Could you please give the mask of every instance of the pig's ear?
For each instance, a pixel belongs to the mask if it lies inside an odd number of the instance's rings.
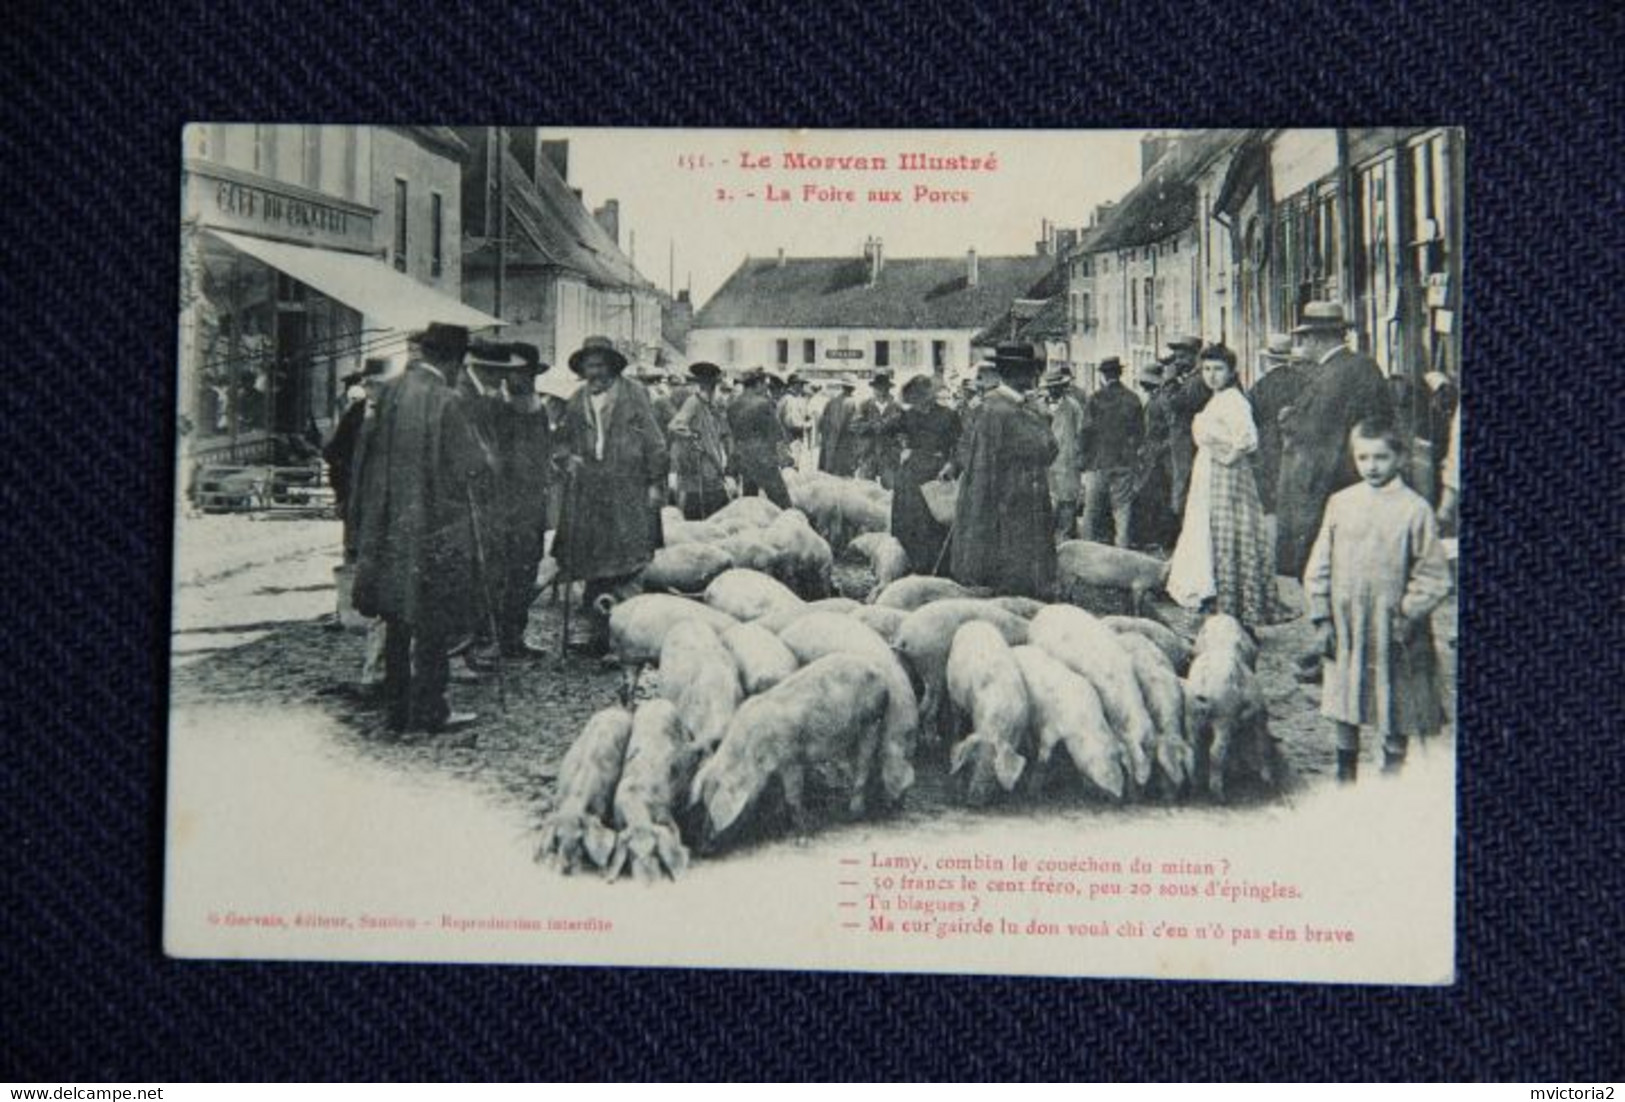
[[[714,785],[706,795],[706,803],[714,835],[720,835],[733,825],[744,811],[749,799],[749,793],[736,783],[725,781]]]
[[[602,823],[597,821],[591,821],[586,825],[583,843],[589,857],[600,868],[605,867],[613,853],[615,845],[615,833]]]
[[[714,768],[715,756],[702,762],[690,782],[688,805],[691,809],[705,801],[713,784],[711,777]]]
[[[1001,744],[995,755],[995,774],[1002,787],[1008,792],[1014,789],[1025,768],[1026,760],[1024,756]]]
[[[969,759],[975,744],[978,740],[978,736],[972,734],[953,747],[950,759],[950,774],[957,774],[963,767]]]
[[[660,860],[674,879],[678,877],[686,870],[689,860],[689,854],[676,831],[669,827],[659,827],[656,836],[656,849]]]

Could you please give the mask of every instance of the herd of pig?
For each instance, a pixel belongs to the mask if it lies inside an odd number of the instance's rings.
[[[1230,616],[1210,617],[1191,643],[1157,620],[1126,616],[1099,617],[1071,604],[987,595],[944,578],[907,575],[878,583],[865,603],[842,597],[805,598],[768,572],[732,564],[718,571],[695,596],[647,592],[614,603],[609,622],[612,649],[627,675],[622,705],[595,713],[564,758],[538,856],[565,874],[593,864],[613,879],[626,873],[647,881],[682,873],[692,844],[704,852],[737,835],[748,821],[766,827],[779,804],[802,837],[812,828],[808,789],[834,796],[853,818],[895,808],[914,783],[916,761],[945,759],[953,787],[973,806],[1038,793],[1054,782],[1056,749],[1070,765],[1063,779],[1081,794],[1118,802],[1154,795],[1176,800],[1198,790],[1223,801],[1228,784],[1242,776],[1273,786],[1280,782],[1281,758],[1268,728],[1253,638]],[[761,527],[782,529],[777,545],[790,546],[789,529],[809,522],[790,509]],[[633,705],[642,670],[658,667],[658,695]],[[806,581],[806,566],[785,555],[780,569]]]

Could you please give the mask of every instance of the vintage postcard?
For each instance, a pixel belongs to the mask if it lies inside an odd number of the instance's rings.
[[[1464,134],[1442,127],[1113,131],[748,131],[197,123],[184,129],[165,949],[175,957],[592,964],[1438,984],[1454,978],[1457,409],[1461,383]]]

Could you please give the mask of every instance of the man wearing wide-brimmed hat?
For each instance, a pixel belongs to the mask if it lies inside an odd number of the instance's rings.
[[[1303,306],[1299,325],[1292,330],[1298,357],[1307,375],[1297,396],[1280,419],[1282,450],[1276,500],[1279,526],[1277,571],[1299,577],[1318,532],[1327,499],[1335,492],[1358,481],[1348,450],[1348,432],[1362,419],[1374,417],[1389,419],[1394,414],[1392,395],[1376,362],[1348,348],[1346,336],[1350,327],[1340,303],[1316,301]]]
[[[1259,354],[1260,375],[1248,395],[1252,403],[1259,440],[1256,462],[1257,486],[1261,504],[1266,514],[1274,514],[1281,456],[1280,414],[1295,401],[1305,382],[1306,374],[1294,361],[1291,336],[1283,333],[1270,333],[1265,350]]]
[[[472,722],[473,716],[452,713],[446,698],[449,644],[472,628],[477,609],[470,503],[476,484],[492,476],[486,455],[470,426],[466,406],[455,390],[468,342],[467,329],[436,323],[412,339],[417,353],[403,373],[380,386],[375,417],[366,420],[356,449],[350,515],[357,545],[353,606],[362,614],[385,619],[385,692],[389,730],[436,732]]]
[[[1046,395],[1051,429],[1057,445],[1057,455],[1049,470],[1049,482],[1057,543],[1073,538],[1082,490],[1083,440],[1084,409],[1074,393],[1072,369],[1063,363],[1048,369],[1040,381]]]
[[[851,476],[856,472],[859,456],[859,438],[852,433],[851,428],[855,407],[851,397],[852,388],[849,381],[839,381],[840,392],[833,395],[824,406],[817,423],[819,446],[819,470],[843,477]]]
[[[1029,345],[999,345],[993,361],[1001,380],[997,388],[987,393],[960,452],[963,466],[951,543],[951,576],[964,585],[989,586],[997,593],[1047,599],[1053,590],[1056,564],[1053,515],[1047,475],[1058,451],[1046,416],[1032,391],[1044,365]],[[942,474],[951,478],[961,464],[958,460],[946,466]]]
[[[672,468],[676,481],[678,505],[687,520],[702,520],[724,506],[728,499],[725,480],[732,456],[733,442],[727,418],[716,408],[714,399],[722,373],[720,366],[702,360],[689,366],[688,373],[696,388],[670,423],[669,446]]]
[[[584,600],[593,629],[592,639],[581,650],[602,655],[608,648],[608,616],[596,599],[629,587],[660,545],[660,510],[665,501],[668,460],[667,444],[654,418],[649,397],[642,387],[621,377],[628,360],[606,336],[589,336],[569,359],[569,369],[585,381],[568,402],[555,446],[555,464],[566,486],[554,554],[565,579],[586,581]]]
[[[892,393],[893,378],[889,371],[879,370],[869,380],[871,396],[860,403],[850,429],[861,440],[857,477],[876,480],[887,489],[892,489],[900,460],[901,444],[898,438],[882,431],[883,421],[898,408]]]

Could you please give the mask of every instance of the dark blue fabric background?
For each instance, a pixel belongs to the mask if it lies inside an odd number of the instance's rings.
[[[57,1081],[299,1078],[782,1077],[1471,1077],[1593,1082],[1622,1074],[1621,585],[1620,346],[1622,37],[1620,4],[1504,5],[1497,16],[1452,3],[946,3],[746,4],[536,6],[514,13],[462,4],[209,2],[166,5],[69,1],[9,8],[0,77],[4,129],[5,457],[4,847],[7,855],[0,1077]],[[915,127],[1450,123],[1468,126],[1467,518],[1463,612],[1458,984],[1444,990],[633,970],[175,963],[159,954],[180,127],[188,119]]]

